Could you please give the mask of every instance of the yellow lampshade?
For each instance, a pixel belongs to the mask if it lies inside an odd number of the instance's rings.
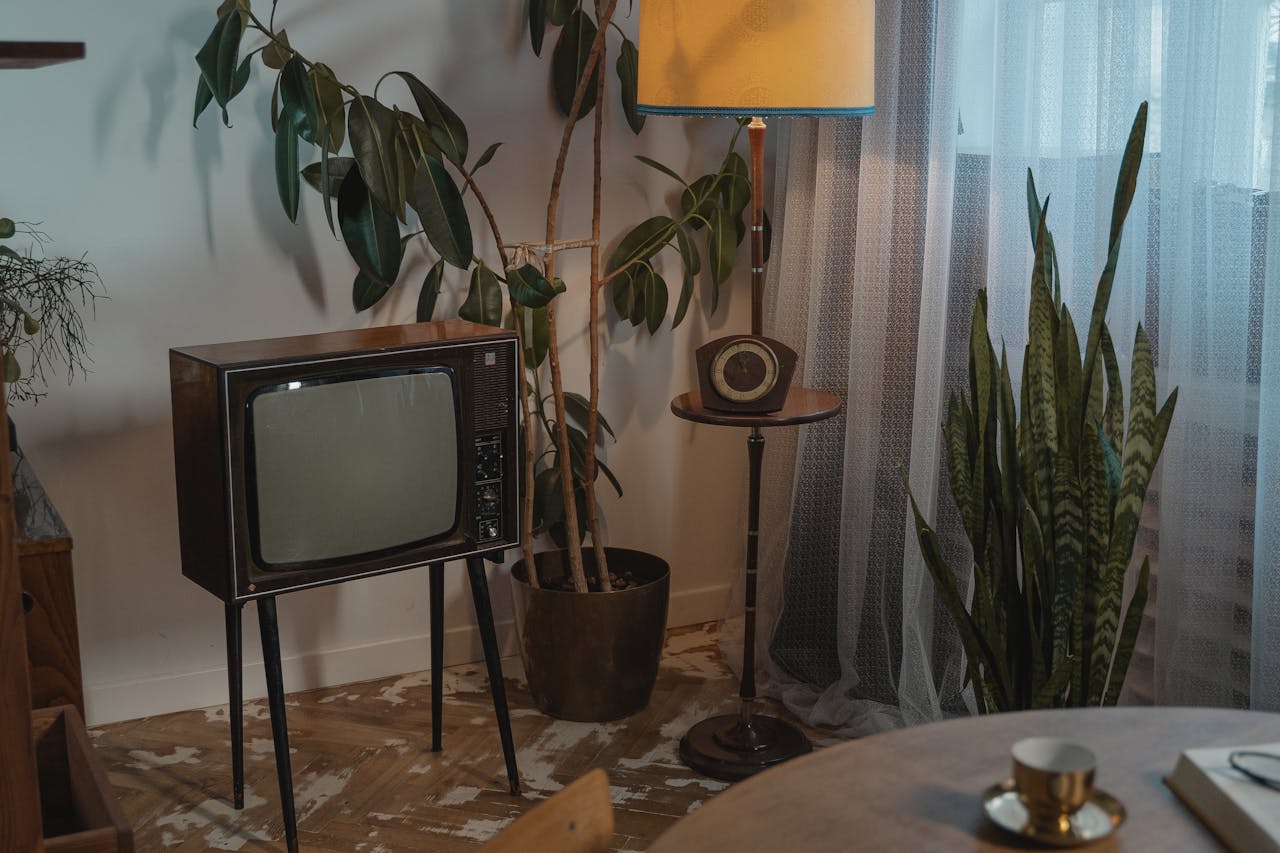
[[[653,114],[755,116],[800,115],[866,115],[874,112],[874,0],[640,0],[638,107],[641,112]]]

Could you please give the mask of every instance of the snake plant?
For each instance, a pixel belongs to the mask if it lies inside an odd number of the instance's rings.
[[[1151,343],[1140,323],[1135,334],[1127,413],[1116,351],[1105,319],[1118,261],[1121,237],[1142,160],[1147,110],[1145,101],[1139,108],[1122,159],[1113,205],[1108,256],[1097,286],[1087,338],[1082,351],[1071,314],[1061,300],[1062,291],[1053,239],[1046,222],[1049,198],[1041,205],[1030,169],[1027,181],[1028,214],[1034,254],[1029,325],[1019,396],[1015,398],[1005,348],[998,358],[987,331],[985,290],[979,293],[973,310],[967,394],[952,394],[943,427],[949,485],[973,553],[972,600],[966,609],[958,574],[944,559],[937,535],[911,498],[919,544],[936,590],[960,633],[978,710],[983,713],[1029,708],[1110,705],[1117,701],[1136,641],[1147,596],[1150,567],[1145,557],[1121,621],[1123,590],[1149,482],[1169,428],[1177,397],[1176,389],[1158,409]]]

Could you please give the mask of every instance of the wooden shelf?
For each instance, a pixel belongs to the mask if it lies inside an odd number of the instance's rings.
[[[35,68],[78,60],[85,57],[85,42],[46,42],[0,41],[0,69]]]

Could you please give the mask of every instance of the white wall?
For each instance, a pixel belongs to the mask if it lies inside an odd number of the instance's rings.
[[[226,701],[221,604],[179,574],[166,349],[173,346],[294,334],[411,320],[416,289],[370,315],[354,316],[349,293],[354,268],[307,188],[299,226],[289,224],[276,199],[267,111],[270,81],[261,66],[232,111],[232,130],[221,127],[214,107],[193,131],[191,109],[197,74],[192,58],[214,21],[215,0],[122,0],[112,3],[23,1],[6,4],[4,39],[86,40],[87,60],[35,71],[4,72],[0,215],[43,222],[61,255],[87,254],[98,265],[111,296],[89,327],[95,369],[87,381],[67,387],[56,381],[46,402],[14,411],[23,444],[72,531],[84,676],[91,724]],[[278,13],[296,47],[366,91],[383,71],[408,68],[438,90],[468,121],[475,152],[499,138],[508,142],[481,177],[508,239],[539,239],[560,126],[548,94],[548,57],[533,58],[524,29],[524,4],[510,0],[379,0],[375,3],[280,0]],[[743,441],[738,432],[677,422],[668,412],[668,399],[693,384],[692,351],[702,341],[749,326],[745,250],[726,302],[709,327],[700,309],[674,334],[666,326],[655,339],[609,322],[603,410],[620,434],[606,456],[627,489],[623,501],[606,501],[610,544],[646,548],[670,560],[673,572],[672,625],[721,616],[729,580],[742,557]],[[415,571],[287,596],[280,605],[287,685],[296,690],[426,667],[426,573]],[[615,105],[607,117],[607,238],[673,201],[672,183],[631,159],[645,152],[689,174],[715,167],[731,130],[728,122],[651,118],[641,140],[634,140]],[[447,581],[449,654],[454,660],[478,657],[469,595],[458,566]],[[574,146],[562,235],[587,236],[589,135],[584,125]],[[585,300],[573,295],[561,314],[570,387],[585,389]],[[501,629],[510,634],[510,599],[505,570],[493,572],[491,587]],[[585,253],[561,265],[571,290],[581,292]],[[247,661],[259,660],[251,607],[246,611]],[[247,692],[262,694],[260,667],[251,668]]]

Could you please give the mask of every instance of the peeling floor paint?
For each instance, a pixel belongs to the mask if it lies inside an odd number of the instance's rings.
[[[447,669],[444,678],[443,753],[430,753],[431,711],[430,674],[423,672],[290,695],[288,703],[296,808],[304,841],[326,849],[382,853],[472,851],[519,816],[595,766],[609,772],[619,848],[643,849],[667,826],[728,786],[702,777],[682,765],[676,753],[680,737],[698,720],[737,708],[737,678],[718,655],[714,630],[701,627],[671,632],[650,707],[625,720],[606,723],[578,723],[547,718],[533,707],[518,659],[503,660],[523,796],[509,796],[485,669],[471,664]],[[230,807],[230,752],[227,705],[98,728],[92,731],[134,828],[137,850],[237,850],[283,849],[267,703],[256,699],[245,704],[247,803],[243,812]]]

